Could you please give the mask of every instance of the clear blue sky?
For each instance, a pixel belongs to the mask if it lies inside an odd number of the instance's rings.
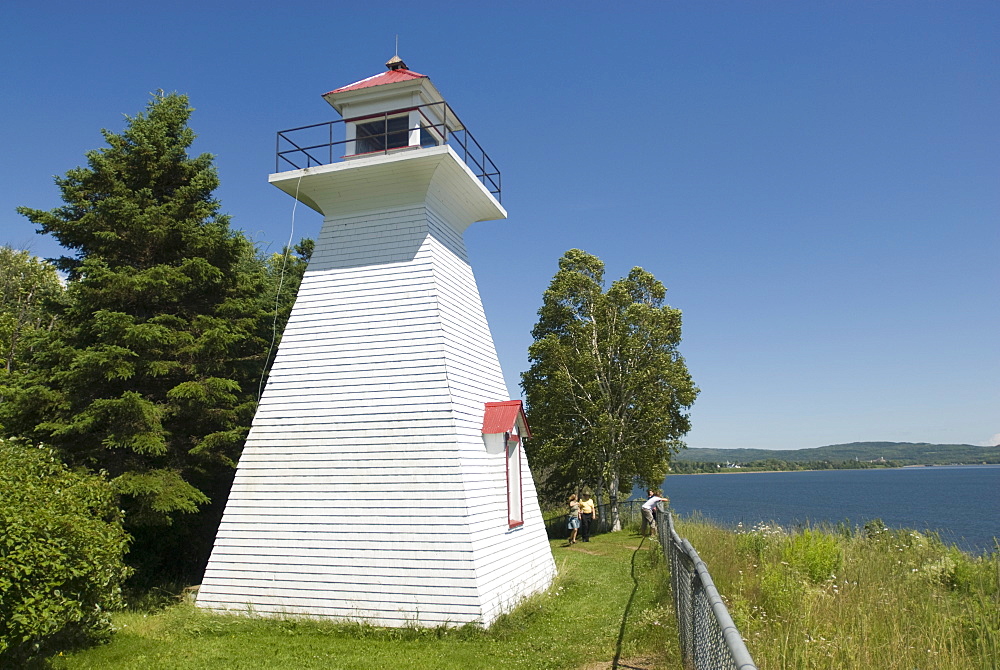
[[[337,118],[319,94],[381,71],[399,34],[400,53],[411,69],[429,75],[501,168],[508,221],[475,224],[465,235],[509,387],[515,395],[540,300],[563,251],[577,246],[604,259],[611,280],[641,265],[669,286],[668,301],[685,313],[683,352],[702,393],[693,410],[689,446],[795,448],[864,440],[1000,443],[1000,2],[634,2],[379,3],[315,2],[86,2],[6,0],[0,8],[0,65],[4,94],[0,171],[0,241],[51,257],[61,250],[13,211],[19,205],[49,209],[61,205],[51,177],[84,162],[84,151],[103,146],[99,129],[121,130],[124,115],[139,112],[155,89],[188,93],[196,110],[191,125],[200,136],[195,149],[217,155],[222,208],[265,249],[278,250],[288,238],[293,200],[270,185],[275,131]],[[317,235],[320,217],[299,207],[294,237]]]

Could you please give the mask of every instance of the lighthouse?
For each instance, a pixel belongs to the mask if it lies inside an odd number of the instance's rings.
[[[202,608],[277,616],[289,614],[367,622],[383,626],[489,624],[525,597],[548,588],[556,572],[523,448],[531,433],[519,400],[510,401],[463,239],[463,231],[473,222],[504,219],[499,170],[429,79],[394,56],[384,72],[323,94],[343,120],[279,132],[273,184],[325,218],[248,436],[197,601]],[[506,262],[507,251],[498,249],[498,262]]]

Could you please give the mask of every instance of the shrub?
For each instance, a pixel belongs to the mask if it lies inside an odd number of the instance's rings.
[[[943,554],[922,566],[918,571],[919,575],[933,582],[938,583],[953,591],[971,594],[976,594],[985,599],[997,600],[1000,577],[1000,562],[997,555],[973,557],[952,546],[946,548]]]
[[[759,595],[761,604],[765,612],[772,617],[785,617],[792,616],[800,610],[802,601],[805,595],[805,587],[798,574],[784,566],[768,564],[764,566],[760,572]]]
[[[786,536],[785,530],[777,524],[769,524],[761,522],[748,531],[744,530],[742,523],[738,524],[737,531],[737,547],[738,551],[751,555],[758,560],[763,559],[767,551],[775,542],[779,543],[783,542]]]
[[[870,540],[876,541],[883,537],[889,530],[882,520],[879,517],[866,522],[863,529],[864,537]]]
[[[128,572],[123,562],[129,538],[122,528],[115,497],[107,481],[99,476],[71,471],[47,448],[30,446],[22,441],[0,439],[0,614],[0,666],[20,663],[51,648],[101,639],[111,631],[108,610],[121,604],[121,584]]]
[[[823,532],[806,529],[802,533],[791,538],[783,553],[784,559],[812,583],[819,584],[832,577],[840,567],[842,560],[842,552],[835,536]]]

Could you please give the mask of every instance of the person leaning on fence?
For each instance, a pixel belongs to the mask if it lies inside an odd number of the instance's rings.
[[[596,507],[589,492],[585,492],[581,494],[580,503],[581,538],[583,542],[589,542],[591,531],[591,522],[597,519],[597,514]]]
[[[656,506],[659,501],[669,502],[668,498],[660,496],[660,492],[649,488],[647,501],[641,507],[641,511],[643,520],[640,535],[655,534],[657,529],[656,520]]]
[[[567,523],[567,527],[570,532],[568,543],[571,545],[576,543],[576,537],[581,524],[580,521],[580,510],[581,506],[575,494],[571,494],[568,501],[569,511]]]

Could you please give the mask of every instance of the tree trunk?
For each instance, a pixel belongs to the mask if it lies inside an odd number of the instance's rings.
[[[612,477],[609,482],[609,508],[611,524],[611,531],[616,532],[621,530],[621,521],[619,511],[618,499],[619,493],[619,481],[618,477]]]
[[[597,509],[600,509],[603,503],[604,493],[604,481],[603,477],[599,477],[596,484],[596,489],[595,493]],[[610,507],[606,512],[602,510],[601,516],[598,522],[600,528],[604,528],[604,526],[610,519]]]

